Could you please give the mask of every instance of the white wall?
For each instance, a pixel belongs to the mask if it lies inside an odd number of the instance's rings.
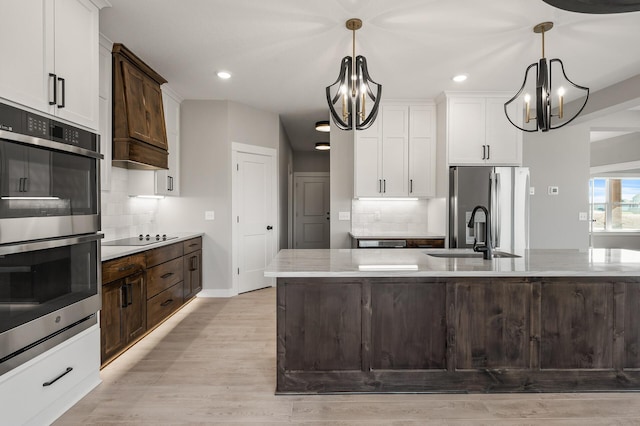
[[[330,172],[330,151],[295,151],[293,154],[293,172]]]
[[[342,131],[333,126],[330,136],[331,140],[330,161],[330,194],[331,216],[330,225],[331,241],[330,246],[332,249],[337,248],[351,248],[351,243],[349,233],[351,230],[351,221],[339,221],[339,212],[351,212],[351,203],[353,198],[354,150],[354,131]]]
[[[181,104],[181,149],[180,168],[181,196],[177,198],[168,197],[160,201],[157,216],[158,227],[179,231],[204,232],[203,245],[203,288],[210,296],[231,296],[232,280],[231,274],[232,256],[232,187],[231,146],[232,142],[286,150],[290,149],[286,135],[281,136],[281,127],[278,115],[233,102],[188,100]],[[279,179],[286,175],[289,158],[288,152],[282,156],[278,153]],[[214,210],[216,220],[204,221],[205,210]],[[279,196],[286,197],[279,184]],[[281,210],[283,203],[281,197],[277,205]],[[279,224],[284,219],[281,214]]]
[[[278,179],[279,201],[279,245],[280,249],[284,249],[288,248],[288,228],[289,224],[288,187],[289,179],[293,179],[293,153],[289,138],[281,122],[279,122],[279,129],[278,164]]]
[[[588,221],[578,221],[579,212],[589,212],[588,189],[590,157],[589,127],[583,124],[567,126],[547,132],[525,133],[523,144],[523,165],[530,168],[531,187],[535,187],[535,195],[530,197],[530,248],[569,248],[586,249],[589,245],[589,234]],[[559,195],[547,195],[548,186],[559,186]]]
[[[616,164],[636,161],[640,160],[640,136],[636,133],[632,133],[625,135],[591,143],[590,151],[591,153],[590,164],[592,167]]]

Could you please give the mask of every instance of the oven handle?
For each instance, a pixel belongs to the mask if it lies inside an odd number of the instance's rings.
[[[101,234],[90,234],[75,237],[56,239],[52,239],[41,241],[4,246],[0,246],[0,256],[21,253],[31,251],[55,248],[88,242],[95,241],[102,239],[105,236]]]
[[[105,157],[98,152],[75,146],[65,144],[58,142],[26,135],[18,134],[0,129],[0,139],[2,139],[38,147],[42,147],[60,151],[62,151],[87,157],[98,159],[102,159]]]

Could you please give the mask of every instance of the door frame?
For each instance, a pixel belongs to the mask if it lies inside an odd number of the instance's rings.
[[[272,166],[271,177],[273,192],[273,196],[271,212],[273,219],[274,234],[272,243],[274,256],[279,252],[279,221],[277,173],[278,167],[278,157],[276,149],[246,144],[235,142],[231,142],[231,150],[232,191],[231,195],[232,205],[231,225],[232,229],[231,254],[231,258],[232,296],[237,296],[239,293],[238,267],[239,263],[239,227],[236,218],[238,215],[238,189],[239,179],[237,178],[236,167],[238,159],[238,153],[245,153],[265,156],[270,157]],[[271,286],[274,287],[276,282],[274,278],[270,278]]]
[[[296,191],[295,186],[297,177],[330,177],[330,172],[293,172],[292,205],[291,210],[292,214],[291,227],[292,240],[291,243],[290,248],[294,248],[296,237],[295,233],[297,217],[296,196]],[[329,239],[330,238],[331,232],[329,228]],[[332,225],[329,222],[329,227]],[[329,180],[329,186],[330,184],[330,179]]]

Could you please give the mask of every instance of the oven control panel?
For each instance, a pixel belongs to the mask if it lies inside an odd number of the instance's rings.
[[[50,120],[30,113],[25,113],[26,125],[24,133],[28,135],[48,139],[49,127]]]

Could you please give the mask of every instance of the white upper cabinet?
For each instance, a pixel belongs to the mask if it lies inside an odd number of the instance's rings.
[[[90,0],[3,0],[2,9],[3,22],[0,26],[0,48],[5,58],[14,58],[9,66],[0,66],[0,98],[17,103],[97,131],[99,122],[98,89],[99,80],[98,37],[98,21],[99,9]]]
[[[162,87],[162,95],[168,146],[168,169],[155,171],[156,182],[155,186],[157,195],[166,195],[179,196],[180,192],[179,190],[180,138],[180,106],[181,100],[165,83]]]
[[[447,137],[448,164],[453,165],[459,164],[474,165],[522,165],[522,133],[507,120],[504,111],[504,103],[509,100],[509,96],[471,95],[448,95],[446,96],[447,108]]]
[[[409,186],[408,195],[412,197],[434,197],[436,190],[436,125],[435,106],[431,105],[417,105],[409,107],[409,150],[408,154],[409,164]]]
[[[431,105],[397,101],[389,101],[381,106],[377,119],[369,129],[356,132],[355,146],[354,193],[355,198],[368,197],[431,197],[435,195],[435,107]]]

